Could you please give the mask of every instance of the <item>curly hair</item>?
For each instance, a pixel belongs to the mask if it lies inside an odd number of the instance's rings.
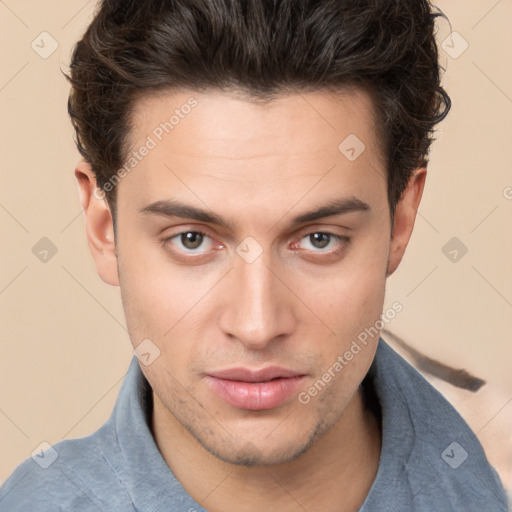
[[[73,51],[68,79],[71,84],[68,105],[78,150],[91,167],[101,188],[123,164],[129,149],[130,118],[136,99],[152,92],[182,88],[204,91],[215,89],[239,91],[252,101],[269,101],[281,94],[325,90],[341,91],[348,87],[362,88],[372,97],[376,118],[376,130],[387,174],[388,200],[392,219],[396,205],[414,170],[427,164],[435,125],[447,115],[451,105],[450,98],[441,85],[435,31],[436,17],[445,15],[425,0],[104,0],[98,4],[94,18]],[[105,194],[114,217],[116,189]]]

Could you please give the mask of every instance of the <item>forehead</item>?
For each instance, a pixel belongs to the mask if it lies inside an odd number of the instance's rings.
[[[265,102],[246,99],[238,91],[221,91],[215,89],[201,93],[191,90],[162,91],[141,97],[133,104],[131,119],[130,139],[135,147],[142,142],[144,137],[151,133],[159,142],[172,132],[175,140],[183,146],[201,145],[203,151],[211,151],[211,157],[222,151],[222,156],[230,155],[244,158],[261,154],[263,147],[268,149],[281,147],[282,151],[291,150],[295,153],[319,153],[352,134],[357,136],[369,150],[376,146],[374,106],[369,95],[360,89],[352,88],[335,92],[323,91],[277,95],[275,99]],[[319,138],[325,142],[319,147]]]
[[[204,92],[181,90],[162,92],[141,98],[134,104],[130,134],[130,155],[147,145],[143,158],[133,159],[136,169],[119,187],[128,189],[132,199],[138,199],[139,203],[180,196],[197,203],[203,198],[220,205],[226,197],[248,206],[264,198],[273,203],[293,202],[306,192],[313,203],[318,195],[325,196],[335,185],[344,188],[343,192],[358,197],[368,202],[376,189],[382,197],[386,178],[376,135],[372,101],[365,92],[358,90],[288,94],[265,103],[247,101],[235,93],[215,90]]]

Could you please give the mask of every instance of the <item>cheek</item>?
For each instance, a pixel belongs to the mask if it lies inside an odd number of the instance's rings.
[[[134,348],[145,339],[149,339],[157,346],[161,356],[145,370],[152,379],[159,376],[168,377],[166,369],[181,382],[185,382],[184,374],[197,355],[197,342],[205,336],[201,330],[209,320],[203,313],[203,300],[213,288],[218,277],[214,272],[202,273],[197,269],[174,265],[166,259],[165,250],[159,247],[130,249],[130,244],[126,244],[130,250],[119,249],[119,269],[121,293],[125,316],[130,338]]]
[[[180,305],[187,301],[187,287],[182,287],[178,275],[173,275],[171,267],[163,265],[161,260],[156,262],[159,249],[144,250],[141,244],[137,245],[125,239],[123,244],[119,246],[119,275],[122,300],[127,324],[133,344],[136,345],[139,338],[164,339],[165,334],[170,331],[179,319],[181,311]]]

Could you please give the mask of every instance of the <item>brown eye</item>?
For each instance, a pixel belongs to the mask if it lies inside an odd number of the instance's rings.
[[[161,239],[162,248],[167,252],[174,261],[180,264],[191,265],[199,265],[213,261],[218,254],[224,249],[224,245],[204,231],[200,230],[191,229],[181,231]]]
[[[198,232],[188,232],[180,234],[180,240],[184,247],[188,249],[196,249],[201,246],[204,237],[202,233]]]
[[[325,247],[329,244],[331,235],[327,233],[321,232],[317,233],[313,233],[309,235],[311,241],[313,246],[317,248],[321,249]]]
[[[348,237],[343,236],[328,232],[313,232],[304,236],[299,243],[302,245],[302,249],[313,251],[317,250],[318,251],[328,253],[333,250],[335,250],[344,244],[348,242]]]
[[[166,245],[174,251],[180,252],[184,254],[194,255],[195,254],[202,254],[212,249],[213,244],[211,238],[205,233],[201,231],[183,231],[165,239],[163,241]]]
[[[337,261],[344,256],[349,248],[351,241],[351,237],[327,231],[313,231],[305,234],[299,238],[292,245],[292,250],[300,255],[307,260],[311,260],[316,263],[327,263]]]

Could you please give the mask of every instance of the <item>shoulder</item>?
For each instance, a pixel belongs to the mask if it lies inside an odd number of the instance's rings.
[[[63,440],[25,460],[16,468],[0,489],[0,511],[5,512],[50,512],[104,510],[109,501],[123,506],[123,510],[133,510],[114,468],[112,466],[112,459],[105,452],[115,449],[114,433],[107,424],[89,436],[77,439]]]
[[[428,510],[434,503],[443,503],[447,510],[462,510],[472,510],[507,511],[505,491],[496,472],[488,462],[479,440],[465,421],[450,403],[414,368],[381,339],[372,369],[383,416],[383,426],[388,429],[386,436],[391,457],[402,457],[400,472],[407,486],[418,493],[414,503],[424,503],[424,509],[420,506],[417,510]]]

